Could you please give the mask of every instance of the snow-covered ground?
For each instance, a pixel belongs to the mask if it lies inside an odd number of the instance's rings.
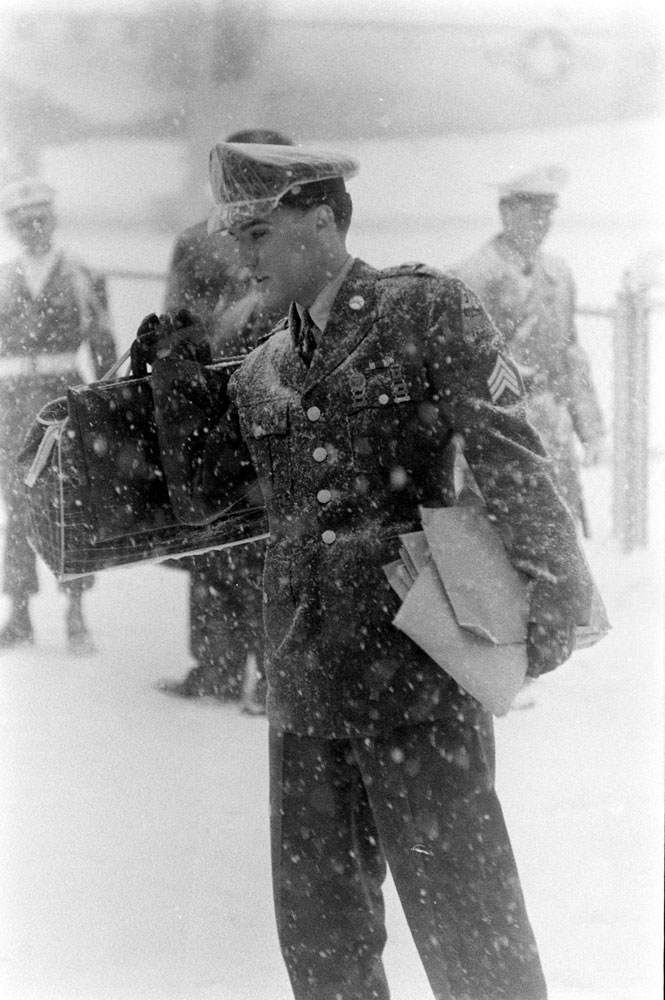
[[[63,598],[47,573],[35,605],[36,647],[2,655],[0,679],[2,850],[0,996],[9,1000],[286,1000],[291,995],[276,944],[270,886],[267,800],[266,719],[242,716],[235,706],[171,699],[153,688],[159,678],[183,676],[187,669],[186,574],[163,566],[143,566],[101,574],[86,602],[99,651],[86,659],[69,659],[64,648]],[[660,1000],[662,921],[663,459],[651,463],[652,496],[651,539],[648,548],[622,555],[608,533],[608,468],[595,469],[586,476],[595,536],[588,553],[613,624],[612,634],[536,685],[536,707],[497,720],[498,782],[553,1000]],[[431,996],[390,882],[387,888],[389,932],[386,960],[395,1000],[426,1000]]]

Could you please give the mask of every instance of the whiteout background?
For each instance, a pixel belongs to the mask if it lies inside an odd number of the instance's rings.
[[[155,565],[101,573],[86,602],[99,653],[76,660],[65,655],[63,598],[45,569],[35,607],[36,647],[3,654],[0,663],[0,996],[18,1000],[287,1000],[290,994],[274,931],[269,864],[265,719],[241,716],[235,706],[173,700],[154,690],[156,680],[188,671],[187,574]],[[608,638],[536,684],[536,707],[497,721],[498,782],[553,1000],[657,1000],[662,996],[663,526],[665,337],[662,313],[652,340],[649,545],[629,555],[620,552],[611,532],[611,471],[609,462],[584,473],[593,534],[587,552],[614,626]],[[611,306],[626,266],[648,273],[657,299],[663,294],[663,121],[653,120],[484,136],[343,145],[361,158],[363,170],[351,189],[357,208],[349,249],[378,266],[418,259],[445,268],[496,231],[495,190],[490,186],[518,164],[565,163],[573,176],[547,247],[566,255],[576,272],[582,305]],[[174,234],[132,227],[132,208],[141,199],[177,192],[182,172],[168,144],[89,144],[48,154],[45,171],[61,192],[63,240],[98,267],[165,270]],[[386,962],[395,1000],[424,1000],[431,995],[389,880]],[[112,282],[111,303],[120,349],[128,345],[143,314],[161,307],[161,283]],[[583,331],[610,426],[612,397],[611,332],[604,324],[586,324]],[[13,252],[3,235],[0,255]]]

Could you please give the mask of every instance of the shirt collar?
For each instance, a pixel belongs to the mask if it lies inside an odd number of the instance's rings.
[[[536,250],[532,257],[527,257],[513,242],[505,232],[500,232],[495,239],[495,242],[503,254],[503,256],[514,264],[525,274],[530,274],[534,269],[536,263],[539,258],[540,251]]]
[[[309,309],[309,313],[313,322],[319,331],[323,332],[328,322],[334,301],[338,292],[354,262],[353,256],[349,254],[337,272],[319,293]],[[305,309],[300,303],[296,302],[295,307],[301,320]]]
[[[31,255],[24,251],[19,256],[19,264],[27,285],[33,297],[38,296],[44,288],[51,274],[59,260],[60,252],[58,246],[53,246],[43,255]]]

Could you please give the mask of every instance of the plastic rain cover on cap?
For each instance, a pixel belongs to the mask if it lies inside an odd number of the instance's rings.
[[[297,192],[298,185],[338,178],[347,179],[358,173],[359,165],[355,159],[347,155],[332,152],[269,144],[219,143],[210,152],[210,184],[217,206],[213,211],[208,222],[208,232],[226,230],[242,221],[272,212],[286,192]]]

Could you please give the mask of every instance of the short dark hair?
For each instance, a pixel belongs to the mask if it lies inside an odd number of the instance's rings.
[[[228,142],[270,144],[294,146],[293,140],[282,134],[273,130],[257,128],[259,129],[248,129],[235,132],[228,136],[226,140]]]
[[[353,205],[342,178],[332,178],[300,185],[297,189],[289,191],[281,198],[279,204],[292,208],[300,208],[306,210],[316,205],[323,204],[327,205],[331,208],[337,227],[345,233],[351,224]]]

